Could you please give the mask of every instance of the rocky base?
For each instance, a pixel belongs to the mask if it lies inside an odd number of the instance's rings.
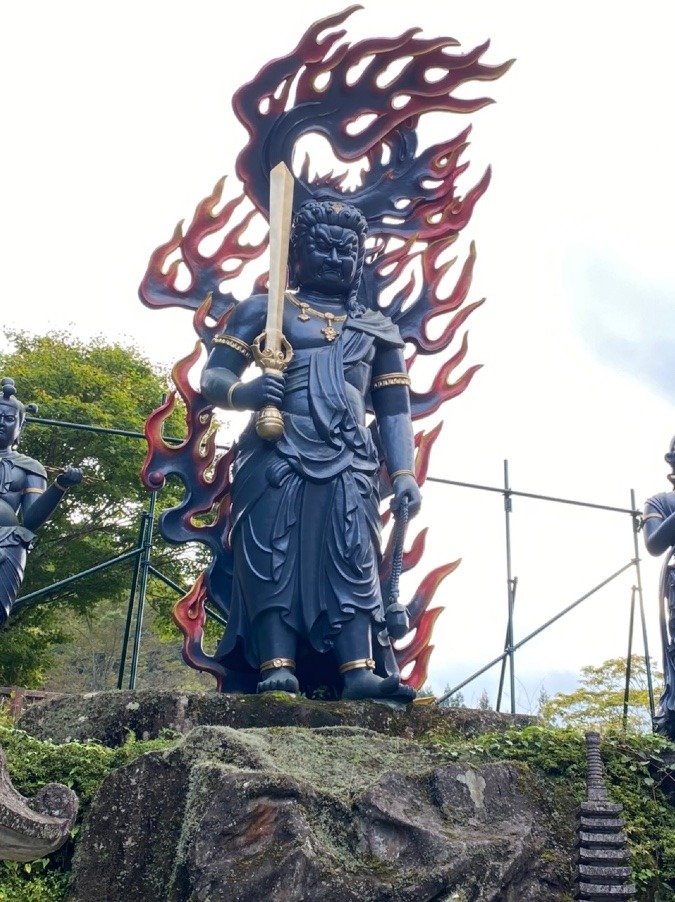
[[[233,729],[226,727],[198,727],[170,751],[150,753],[111,775],[100,790],[80,836],[69,901],[143,902],[152,898],[170,902],[247,902],[266,898],[288,902],[324,902],[434,900],[557,902],[570,897],[569,868],[562,878],[552,850],[559,846],[559,828],[542,807],[530,773],[509,764],[489,764],[479,767],[447,762],[441,754],[412,741],[388,737],[355,727]],[[561,859],[571,863],[571,847]]]
[[[292,726],[311,728],[334,726],[358,726],[381,734],[411,739],[421,738],[439,725],[445,733],[453,732],[459,737],[469,737],[487,732],[524,727],[538,722],[534,717],[463,708],[443,708],[430,704],[406,704],[346,701],[342,702],[315,701],[280,693],[267,693],[263,695],[241,695],[212,692],[141,691],[114,691],[56,696],[34,704],[24,710],[18,726],[36,738],[56,742],[96,740],[111,748],[122,745],[131,733],[136,739],[155,739],[167,730],[184,734],[201,725],[228,726],[236,729],[257,727]]]
[[[252,696],[146,691],[62,696],[39,702],[24,712],[19,726],[35,737],[57,741],[94,739],[114,748],[132,735],[141,740],[169,734],[177,740],[171,748],[146,754],[108,776],[94,800],[78,836],[69,902],[148,902],[257,902],[265,898],[281,902],[413,902],[568,902],[572,894],[575,811],[568,798],[559,799],[524,766],[499,763],[459,764],[445,746],[428,742],[433,734],[462,738],[536,723],[536,718],[422,704],[396,705],[367,702],[321,702],[274,693]]]

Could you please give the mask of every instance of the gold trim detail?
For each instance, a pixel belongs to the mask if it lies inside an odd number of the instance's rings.
[[[229,408],[234,409],[233,398],[233,390],[242,384],[240,380],[238,380],[231,385],[228,390],[226,398],[226,403]]]
[[[43,494],[45,490],[40,488],[34,487],[26,487],[22,492],[22,494]]]
[[[297,663],[292,659],[276,657],[261,664],[259,669],[261,673],[268,670],[284,668],[295,669]]]
[[[416,475],[414,471],[409,469],[401,469],[394,472],[390,474],[390,479],[393,483],[393,480],[402,475],[407,475],[411,476],[416,479]]]
[[[253,359],[253,356],[249,346],[247,343],[233,336],[226,334],[214,336],[212,344],[217,345],[224,345],[236,351],[249,361]]]
[[[371,658],[367,658],[363,659],[358,659],[348,662],[347,662],[339,667],[339,675],[355,669],[361,669],[366,668],[371,670],[375,670],[375,661]]]
[[[388,386],[403,385],[410,387],[411,383],[411,379],[407,373],[387,373],[379,376],[373,379],[371,385],[371,392]]]
[[[333,327],[333,323],[339,323],[344,322],[347,318],[347,314],[341,315],[336,315],[332,313],[317,310],[311,307],[308,303],[300,301],[293,296],[290,292],[286,292],[286,298],[294,305],[300,309],[300,313],[296,319],[306,323],[313,316],[322,319],[326,322],[326,326],[321,329],[321,332],[327,341],[332,342],[341,333]]]

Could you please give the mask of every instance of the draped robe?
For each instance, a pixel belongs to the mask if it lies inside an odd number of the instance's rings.
[[[372,431],[350,397],[349,383],[365,399],[369,390],[373,361],[379,347],[404,347],[397,327],[379,312],[370,312],[346,321],[340,336],[331,344],[297,351],[286,373],[286,396],[305,391],[309,402],[309,415],[284,412],[284,435],[274,444],[257,437],[253,418],[239,440],[233,472],[231,541],[234,565],[228,624],[215,656],[228,668],[257,670],[260,662],[252,625],[261,613],[275,610],[314,652],[323,653],[332,649],[334,638],[357,610],[370,615],[375,632],[383,628],[383,608],[378,572],[380,549],[379,480],[380,462]]]

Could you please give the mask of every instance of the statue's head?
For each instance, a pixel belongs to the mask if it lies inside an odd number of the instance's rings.
[[[0,449],[6,449],[18,445],[20,434],[24,425],[27,412],[32,413],[37,412],[37,407],[33,405],[25,406],[16,396],[16,387],[12,378],[3,378],[1,385],[0,410]]]
[[[350,315],[359,315],[364,309],[357,304],[356,298],[364,263],[367,222],[362,212],[351,205],[335,201],[312,201],[303,204],[294,217],[290,243],[290,283],[293,288],[302,288],[344,297]]]
[[[671,483],[675,486],[675,435],[671,440],[668,452],[665,454],[664,458],[670,467],[672,472],[667,477]]]

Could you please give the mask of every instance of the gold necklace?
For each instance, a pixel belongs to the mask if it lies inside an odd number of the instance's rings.
[[[301,309],[297,319],[306,323],[310,318],[312,316],[323,319],[327,325],[320,330],[327,341],[332,342],[341,333],[333,327],[333,323],[339,323],[343,322],[347,319],[347,315],[336,315],[332,313],[320,311],[313,308],[307,303],[298,301],[290,292],[286,292],[286,297],[291,303]]]

